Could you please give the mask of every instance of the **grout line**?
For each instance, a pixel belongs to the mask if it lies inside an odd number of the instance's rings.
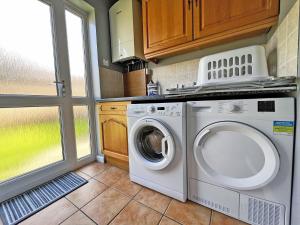
[[[105,184],[106,187],[102,192],[98,194],[94,197],[91,199],[86,203],[82,206],[79,208],[80,207],[76,207],[80,209],[80,210],[91,202],[102,194],[110,188],[106,185]]]
[[[211,208],[210,216],[210,220],[209,225],[213,224],[212,223],[213,210]]]
[[[184,224],[178,221],[177,221],[174,219],[166,215],[163,216],[181,225],[185,225]]]
[[[164,216],[165,215],[161,215],[161,217],[158,223],[156,224],[159,225],[160,224]]]
[[[81,209],[86,205],[96,198],[97,197],[94,198],[86,204],[80,208],[73,203],[73,202],[66,198],[70,203],[71,201],[71,205],[72,203],[78,210],[73,214],[65,220],[62,222],[62,223],[68,219],[77,212],[80,211],[81,212],[96,224],[98,224],[96,222],[83,211]],[[98,195],[97,196],[101,195],[105,190],[108,190],[106,189]]]
[[[168,205],[164,211],[163,215],[165,215],[170,205],[173,200],[173,198],[171,198],[168,204]]]
[[[68,199],[69,198],[63,197],[74,206],[79,210],[81,209],[73,203],[73,202]]]
[[[125,209],[129,204],[129,203],[133,201],[133,199],[130,199],[118,213],[109,221],[108,225],[112,223],[115,219],[117,216],[121,214],[121,211],[122,213]]]
[[[67,199],[65,195],[64,199],[65,199],[69,202],[74,206],[76,206],[74,207],[78,210],[76,211],[69,216],[61,222],[58,224],[61,224],[67,220],[71,217],[76,213],[81,210],[72,202],[68,199]]]
[[[85,211],[79,210],[81,212],[88,218],[93,222],[96,224],[99,224],[95,221],[84,212]]]
[[[148,208],[155,211],[156,212],[157,212],[162,215],[165,215],[163,213],[155,209],[154,209],[147,205],[134,199],[131,199],[134,201],[146,207],[147,208]]]

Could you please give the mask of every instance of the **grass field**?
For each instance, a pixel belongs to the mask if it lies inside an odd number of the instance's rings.
[[[60,131],[60,126],[58,122],[53,122],[44,122],[29,124],[25,124],[18,126],[0,128],[0,182],[25,173],[57,161],[63,160]],[[79,138],[85,136],[88,132],[88,125],[86,120],[76,120],[76,137]]]

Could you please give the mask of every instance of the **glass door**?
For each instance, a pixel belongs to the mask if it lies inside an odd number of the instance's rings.
[[[93,160],[95,156],[95,137],[94,132],[95,126],[93,92],[91,82],[89,66],[89,51],[87,41],[87,21],[84,13],[70,7],[66,8],[64,1],[50,0],[46,1],[34,0],[21,1],[17,0],[3,0],[0,10],[0,25],[1,29],[0,42],[0,190],[0,201],[8,198]]]
[[[91,81],[89,61],[89,52],[87,40],[88,40],[87,33],[87,15],[78,9],[68,5],[65,10],[68,49],[68,53],[70,72],[71,93],[68,98],[73,108],[76,145],[77,160],[81,160],[91,155],[91,123],[90,119],[94,114],[93,110],[94,102],[92,96],[93,95]]]

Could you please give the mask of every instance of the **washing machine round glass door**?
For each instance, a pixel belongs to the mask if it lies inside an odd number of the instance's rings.
[[[175,144],[172,136],[168,129],[160,122],[158,120],[146,118],[140,120],[135,123],[130,132],[129,141],[131,154],[141,163],[146,167],[152,170],[159,170],[163,169],[169,165],[172,161],[174,157],[175,153]]]
[[[261,132],[254,128],[245,124],[236,122],[218,122],[210,125],[201,130],[196,137],[193,148],[194,158],[197,164],[205,174],[211,178],[217,183],[223,186],[239,190],[252,190],[260,188],[271,182],[277,174],[280,164],[279,156],[276,148],[269,138]]]

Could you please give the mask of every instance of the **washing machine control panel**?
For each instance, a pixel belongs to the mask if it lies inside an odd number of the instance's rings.
[[[149,105],[147,108],[147,112],[149,115],[164,116],[181,116],[182,114],[182,108],[176,105],[165,105],[167,106],[159,105]]]

